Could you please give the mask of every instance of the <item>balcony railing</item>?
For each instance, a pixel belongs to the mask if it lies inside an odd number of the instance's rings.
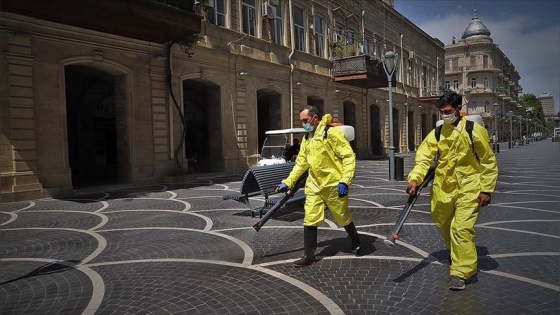
[[[156,1],[104,0],[89,1],[85,0],[76,0],[72,1],[62,0],[39,1],[23,0],[2,0],[1,10],[52,22],[69,25],[130,38],[159,43],[182,40],[201,31],[201,21],[202,17],[191,12]]]
[[[420,97],[429,97],[438,96],[438,97],[445,93],[449,91],[442,87],[425,87],[420,89]]]
[[[388,87],[388,83],[387,76],[383,68],[383,64],[380,60],[374,59],[366,55],[358,55],[360,56],[355,56],[338,59],[333,60],[333,74],[335,81],[344,84],[365,88],[373,88]],[[396,79],[394,74],[392,85],[396,86]]]
[[[477,87],[475,88],[469,88],[470,93],[478,94],[487,93],[492,93],[497,92],[493,89],[488,87],[487,88],[481,87]]]
[[[493,71],[493,69],[487,66],[473,65],[469,66],[466,66],[466,70],[469,71]]]
[[[446,72],[447,74],[458,73],[463,71],[463,66],[455,66],[456,67],[452,67],[450,70],[446,70]]]

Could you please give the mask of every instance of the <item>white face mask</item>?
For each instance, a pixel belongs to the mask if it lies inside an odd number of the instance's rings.
[[[455,117],[455,112],[447,115],[441,115],[441,117],[444,122],[445,123],[450,124],[454,123],[457,119],[456,115]]]

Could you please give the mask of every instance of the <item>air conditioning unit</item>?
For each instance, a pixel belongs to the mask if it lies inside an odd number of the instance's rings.
[[[414,59],[415,57],[415,52],[414,51],[410,51],[409,54],[409,59]]]
[[[276,18],[276,8],[273,6],[265,2],[265,3],[262,4],[262,16],[268,18],[268,19],[272,19]]]

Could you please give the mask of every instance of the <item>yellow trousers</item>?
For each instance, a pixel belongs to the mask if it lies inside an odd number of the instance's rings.
[[[432,191],[431,211],[434,222],[441,232],[445,245],[450,251],[452,262],[450,269],[450,276],[456,276],[465,279],[472,277],[477,273],[477,253],[474,241],[475,233],[474,227],[479,213],[478,199],[478,189],[472,189],[460,190],[453,197],[451,192],[445,195],[440,192],[435,194]],[[468,188],[468,186],[464,186],[463,189]]]
[[[320,192],[316,193],[306,187],[306,191],[305,192],[306,196],[304,209],[305,213],[304,222],[304,226],[319,226],[324,222],[325,216],[325,207],[328,207],[335,222],[340,226],[345,226],[352,222],[352,217],[348,207],[348,196],[341,198],[338,197],[338,187],[333,185],[320,190]]]

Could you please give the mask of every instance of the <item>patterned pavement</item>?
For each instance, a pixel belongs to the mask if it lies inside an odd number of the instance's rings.
[[[545,140],[527,146],[501,151],[498,155],[500,174],[497,190],[491,205],[481,210],[476,230],[479,259],[478,281],[467,285],[466,290],[458,292],[447,290],[448,272],[447,253],[429,214],[429,198],[426,193],[420,197],[403,230],[396,247],[386,248],[382,240],[388,235],[406,200],[405,182],[388,182],[387,161],[359,161],[356,179],[350,191],[350,206],[364,245],[364,256],[356,257],[349,252],[350,242],[345,232],[329,219],[319,230],[319,262],[308,268],[294,269],[290,263],[301,256],[303,249],[302,214],[300,210],[269,221],[258,234],[251,228],[253,221],[240,203],[221,198],[240,189],[240,177],[222,177],[172,185],[154,185],[114,191],[99,191],[58,199],[0,204],[0,314],[556,314],[560,313],[560,193],[560,144]],[[412,167],[413,155],[404,155],[406,173]]]

